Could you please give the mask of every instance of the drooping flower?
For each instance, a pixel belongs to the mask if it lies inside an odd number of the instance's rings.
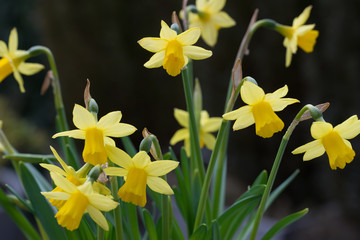
[[[114,209],[118,206],[117,202],[113,201],[111,196],[104,196],[94,191],[93,186],[91,182],[86,182],[79,186],[77,186],[56,172],[51,172],[50,175],[57,187],[61,188],[64,191],[41,192],[46,197],[52,199],[66,201],[55,216],[59,225],[64,227],[71,231],[78,228],[82,217],[85,212],[89,213],[90,217],[102,228],[105,230],[109,229],[107,221],[101,211],[109,211]]]
[[[295,149],[292,153],[295,154],[305,153],[302,160],[307,161],[313,159],[322,155],[326,152],[328,156],[331,169],[335,170],[339,168],[343,169],[347,163],[350,163],[354,159],[355,153],[350,142],[347,140],[353,138],[360,134],[360,121],[356,115],[352,116],[342,123],[334,127],[330,123],[324,122],[313,122],[311,129],[311,135],[315,140],[299,147]]]
[[[284,126],[283,121],[274,113],[277,111],[282,111],[287,106],[294,103],[299,102],[297,99],[289,98],[282,98],[287,94],[288,90],[286,85],[272,93],[265,94],[262,88],[251,82],[245,81],[240,90],[242,99],[247,105],[223,115],[223,118],[227,120],[236,120],[233,126],[233,130],[237,130],[245,128],[255,123],[256,134],[264,138],[268,138],[273,136],[273,134],[282,130]]]
[[[311,10],[312,6],[308,6],[298,17],[293,20],[292,26],[278,25],[274,29],[285,37],[283,44],[286,48],[286,64],[285,62],[286,67],[290,66],[293,53],[294,55],[297,51],[297,45],[303,50],[308,53],[312,52],[317,38],[319,34],[318,30],[314,30],[315,24],[304,25],[309,17]]]
[[[125,152],[113,146],[106,146],[110,160],[121,167],[109,167],[104,169],[104,171],[107,175],[114,176],[120,176],[124,177],[125,181],[124,185],[119,189],[118,194],[121,199],[126,202],[133,203],[134,205],[145,206],[146,202],[146,184],[152,190],[159,193],[167,195],[172,195],[173,191],[166,181],[159,177],[168,173],[177,167],[179,163],[171,160],[163,160],[151,161],[149,155],[144,151],[140,151],[132,158]]]
[[[121,111],[113,111],[104,116],[97,122],[95,118],[87,109],[77,104],[75,104],[73,111],[73,121],[75,126],[80,129],[61,132],[54,135],[53,138],[61,136],[67,136],[79,139],[85,139],[85,144],[83,152],[83,160],[92,164],[92,165],[103,164],[107,162],[107,156],[105,148],[106,144],[115,145],[115,142],[109,137],[123,137],[131,134],[137,129],[130,124],[120,123],[122,116]]]
[[[233,26],[237,23],[225,12],[221,11],[225,5],[226,0],[196,0],[196,8],[197,12],[195,13],[191,11],[188,13],[189,21],[189,28],[197,27],[201,27],[201,36],[205,43],[212,47],[216,44],[218,36],[218,31],[222,28],[228,28]]]
[[[215,132],[219,129],[221,124],[222,118],[218,117],[214,117],[210,118],[207,111],[203,110],[200,116],[200,125],[199,134],[200,146],[201,148],[205,146],[211,150],[214,148],[216,138],[210,132]],[[173,145],[180,141],[184,141],[184,146],[186,151],[189,156],[190,152],[190,140],[189,123],[189,119],[188,112],[180,109],[174,109],[174,114],[175,118],[178,122],[183,128],[176,131],[174,135],[170,140],[170,144]]]
[[[155,68],[163,66],[167,73],[172,76],[176,76],[180,73],[182,68],[187,65],[189,59],[199,60],[207,58],[211,56],[212,52],[196,46],[191,46],[196,43],[200,36],[201,28],[192,28],[178,35],[176,31],[172,30],[164,21],[161,21],[161,25],[160,38],[151,37],[147,37],[138,41],[139,45],[148,51],[156,53],[143,65],[147,68]]]
[[[58,174],[64,177],[76,186],[79,186],[86,182],[86,177],[82,176],[81,172],[76,172],[72,167],[67,165],[61,158],[53,147],[50,146],[50,148],[58,162],[59,162],[62,168],[52,164],[48,164],[42,163],[39,165],[50,171]],[[102,184],[98,182],[94,182],[93,185],[95,192],[102,193],[100,194],[108,195],[111,193],[109,189]],[[50,198],[49,201],[51,204],[59,209],[64,205],[66,201],[53,199]],[[61,188],[57,186],[51,191],[54,192],[64,192]]]
[[[0,40],[0,83],[8,76],[13,73],[15,79],[18,83],[21,92],[25,92],[23,81],[21,74],[28,75],[32,75],[38,72],[44,68],[44,66],[40,64],[36,63],[27,63],[24,61],[30,57],[29,52],[22,50],[18,50],[18,36],[16,28],[13,28],[10,33],[8,47],[5,42]]]

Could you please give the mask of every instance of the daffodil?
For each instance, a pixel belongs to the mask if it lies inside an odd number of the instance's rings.
[[[120,122],[122,115],[120,111],[111,112],[104,116],[97,122],[95,118],[87,109],[77,104],[75,104],[73,111],[73,121],[75,126],[80,129],[61,132],[54,135],[53,138],[61,136],[67,136],[79,139],[85,139],[85,144],[83,152],[83,160],[92,164],[92,165],[103,164],[107,162],[107,156],[105,148],[106,144],[115,145],[115,142],[109,137],[123,137],[132,134],[136,129],[134,126]]]
[[[196,43],[200,36],[201,28],[192,28],[178,35],[176,31],[172,30],[164,21],[161,21],[161,25],[160,38],[151,37],[147,37],[138,41],[139,45],[148,51],[156,53],[143,65],[147,68],[155,68],[163,66],[167,73],[172,76],[176,76],[180,73],[182,68],[187,65],[189,59],[199,60],[207,58],[211,56],[212,52],[196,46],[191,46]]]
[[[314,122],[311,127],[311,135],[315,140],[297,148],[291,153],[296,154],[305,153],[302,160],[307,161],[313,159],[322,155],[326,152],[328,156],[331,169],[335,170],[339,168],[343,169],[347,163],[350,163],[354,159],[355,153],[352,148],[351,143],[347,140],[353,138],[360,134],[360,122],[355,114],[342,123],[334,127],[330,123],[324,122]]]
[[[312,6],[308,6],[298,17],[293,20],[292,26],[278,25],[274,28],[285,37],[283,44],[286,48],[286,64],[285,62],[286,67],[290,66],[293,53],[294,55],[297,51],[297,45],[303,50],[308,53],[312,52],[317,38],[319,34],[318,30],[314,30],[315,24],[304,25],[309,17],[311,10]]]
[[[62,168],[52,164],[48,164],[42,163],[39,165],[51,172],[53,172],[65,177],[65,178],[76,186],[79,186],[83,184],[86,180],[86,178],[82,176],[80,172],[76,172],[72,167],[67,165],[61,158],[53,147],[50,146],[50,148],[58,162],[59,162]],[[111,193],[109,189],[102,184],[94,181],[93,186],[95,191],[102,194],[107,195]],[[53,199],[50,198],[49,201],[51,204],[59,209],[64,205],[66,201]],[[52,192],[63,192],[63,190],[59,187],[57,187],[52,190]]]
[[[284,126],[283,121],[274,113],[277,111],[282,111],[287,106],[294,103],[299,102],[297,99],[289,98],[282,98],[287,94],[288,90],[286,85],[273,93],[265,94],[262,88],[251,82],[245,81],[240,90],[242,100],[248,105],[242,107],[236,110],[227,113],[223,115],[223,118],[227,120],[236,120],[233,126],[233,130],[237,130],[245,128],[255,123],[256,134],[264,138],[268,138],[273,136],[273,134],[282,130]]]
[[[133,203],[134,205],[145,206],[146,202],[146,184],[152,190],[159,193],[167,195],[172,195],[173,191],[167,182],[160,177],[170,172],[178,166],[178,162],[170,160],[163,160],[151,161],[149,155],[144,151],[140,151],[132,158],[125,152],[113,146],[110,145],[106,146],[110,160],[121,167],[109,167],[104,169],[104,171],[107,175],[114,176],[120,176],[124,177],[125,181],[124,185],[119,189],[118,194],[121,199],[126,202]]]
[[[21,74],[28,75],[32,75],[42,70],[44,66],[40,64],[34,63],[27,63],[24,61],[30,57],[29,52],[22,50],[18,50],[18,35],[16,29],[17,28],[13,28],[10,33],[8,47],[5,42],[0,40],[0,83],[8,76],[12,73],[14,74],[14,79],[18,82],[21,92],[25,92],[23,81]]]
[[[196,0],[196,12],[189,11],[188,15],[189,21],[189,27],[191,28],[196,27],[200,27],[202,31],[201,32],[201,36],[205,43],[212,47],[216,44],[218,36],[218,31],[222,28],[228,28],[233,26],[237,23],[225,12],[221,10],[225,7],[226,0]]]
[[[207,111],[203,110],[200,115],[200,125],[199,134],[200,146],[201,148],[205,146],[211,150],[214,148],[216,138],[210,132],[215,132],[219,129],[221,124],[222,118],[218,117],[214,117],[210,118]],[[174,135],[170,140],[170,144],[173,145],[180,141],[184,141],[184,146],[186,151],[189,156],[190,152],[190,140],[189,123],[189,119],[188,112],[178,109],[174,109],[174,114],[175,118],[178,122],[183,128],[176,131]]]
[[[58,224],[66,228],[71,231],[78,228],[83,214],[87,212],[90,216],[99,226],[105,230],[109,229],[107,221],[101,211],[109,211],[114,209],[118,206],[117,202],[113,201],[111,197],[102,195],[94,191],[93,186],[91,182],[86,182],[79,186],[77,186],[56,172],[51,172],[51,177],[58,188],[59,187],[64,191],[41,192],[46,197],[52,199],[66,201],[56,214],[55,217],[57,220]]]

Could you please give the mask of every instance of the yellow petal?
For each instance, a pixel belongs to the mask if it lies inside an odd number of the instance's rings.
[[[94,193],[88,196],[89,202],[89,203],[97,209],[101,210],[102,211],[109,211],[115,209],[118,205],[118,203],[114,201],[110,198],[108,196],[104,196],[100,194]]]
[[[145,169],[147,172],[149,176],[162,176],[173,170],[178,166],[179,162],[170,160],[160,160],[149,163],[149,164]]]
[[[253,114],[249,113],[241,116],[235,121],[233,125],[233,131],[243,129],[248,127],[255,123],[255,118],[254,120]]]
[[[122,115],[121,111],[113,111],[100,118],[100,119],[97,124],[97,127],[102,129],[106,129],[106,128],[117,124],[121,121]]]
[[[330,133],[333,129],[332,125],[330,123],[324,122],[313,122],[311,128],[311,134],[314,139],[320,139],[324,137],[326,135]]]
[[[246,104],[253,105],[259,102],[264,99],[265,95],[265,94],[262,88],[251,82],[247,81],[245,81],[240,90],[242,100],[243,100]]]
[[[122,168],[128,169],[131,165],[132,167],[132,160],[130,156],[124,151],[114,146],[107,145],[105,146],[106,152],[110,160],[115,163],[119,166],[124,167]]]
[[[68,180],[57,173],[51,172],[50,173],[51,177],[55,184],[57,186],[64,190],[65,192],[72,193],[76,191],[77,191],[77,189],[75,185]]]
[[[216,24],[218,27],[223,28],[228,28],[234,26],[236,23],[227,13],[223,12],[218,12],[220,13],[213,14],[211,20],[212,18],[212,22]]]
[[[355,115],[353,115],[342,123],[334,127],[334,131],[337,131],[341,137],[347,139],[351,139],[355,137],[359,134],[360,134],[360,121],[359,121],[357,116]]]
[[[171,188],[168,183],[164,180],[158,177],[147,176],[147,184],[151,190],[152,190],[159,193],[167,195],[171,195],[174,194],[173,190]]]
[[[118,137],[122,137],[130,135],[136,131],[137,129],[133,126],[129,124],[122,123],[118,123],[115,125],[113,125],[106,128],[103,128],[103,132],[105,136]]]
[[[247,115],[251,114],[252,116],[251,110],[251,106],[243,106],[236,110],[223,114],[223,116],[222,117],[227,120],[233,120],[237,119],[242,116],[246,114]]]
[[[199,60],[211,57],[212,55],[212,51],[207,50],[203,48],[196,46],[184,46],[183,49],[183,54],[190,58],[195,60]]]
[[[51,146],[50,147],[50,148],[52,152],[57,160],[61,165],[63,169],[67,172],[69,168],[69,167],[61,158],[58,154],[56,150]]]
[[[313,6],[308,6],[308,7],[304,9],[302,13],[296,18],[293,21],[293,25],[291,26],[295,27],[298,27],[304,24],[307,20],[309,18],[312,7]]]
[[[6,43],[4,41],[0,40],[0,57],[3,57],[8,54],[8,51]]]
[[[292,154],[296,154],[305,153],[303,157],[303,160],[306,161],[313,159],[322,155],[325,153],[325,149],[322,144],[320,140],[315,140],[299,147],[292,151]]]
[[[285,66],[288,67],[290,66],[292,58],[292,52],[290,46],[287,46],[286,49],[286,59]]]
[[[28,63],[22,62],[18,67],[18,69],[21,74],[28,75],[32,75],[42,70],[45,67],[41,64],[35,63]]]
[[[201,141],[205,144],[206,148],[210,149],[211,151],[214,148],[216,139],[215,138],[212,134],[208,133],[201,133],[200,136],[200,141]]]
[[[160,37],[163,39],[169,40],[173,40],[175,37],[176,39],[177,33],[173,30],[163,21],[161,21],[161,26]]]
[[[183,45],[191,45],[195,44],[198,40],[200,36],[201,32],[200,28],[191,28],[186,31],[182,33],[177,36],[177,41],[178,41]]]
[[[10,33],[9,38],[9,52],[11,53],[15,53],[16,49],[17,51],[18,45],[18,36],[16,28],[13,28]]]
[[[315,26],[315,24],[307,24],[309,25],[304,25],[296,29],[295,33],[298,37],[303,35],[311,31]]]
[[[18,82],[19,86],[21,92],[24,93],[25,91],[23,80],[22,76],[21,75],[15,67],[13,65],[13,72],[15,80]]]
[[[70,194],[69,193],[56,191],[57,192],[51,191],[53,192],[42,192],[40,193],[46,197],[46,198],[58,200],[67,200],[70,196]]]
[[[62,136],[67,136],[78,139],[85,139],[85,131],[76,129],[77,130],[73,130],[61,132],[56,134],[51,137],[54,138]]]
[[[171,145],[174,145],[180,141],[182,141],[189,138],[190,137],[189,133],[190,134],[188,129],[186,128],[182,128],[184,129],[177,130],[171,139],[170,142]]]
[[[204,7],[207,2],[207,0],[196,0],[196,6],[198,10],[203,10]]]
[[[208,120],[202,125],[201,130],[205,132],[213,132],[219,130],[222,120],[222,118],[218,117],[213,117]]]
[[[174,111],[174,116],[176,120],[177,120],[180,125],[186,128],[188,128],[189,124],[189,117],[188,112],[185,111],[180,109],[175,108]]]
[[[94,116],[86,109],[83,107],[77,104],[75,104],[73,111],[73,121],[75,126],[80,129],[85,129],[93,127],[95,127],[96,123]]]
[[[143,169],[151,162],[150,159],[149,155],[144,151],[140,151],[132,158],[133,164],[134,166],[138,168]]]
[[[47,164],[41,163],[40,166],[48,170],[48,171],[57,173],[63,176],[66,176],[66,172],[62,169],[55,165],[51,164]]]
[[[100,227],[106,231],[110,230],[109,229],[107,221],[103,214],[97,209],[94,207],[90,205],[88,205],[86,209],[90,216]]]
[[[115,142],[112,138],[108,137],[105,136],[104,139],[104,143],[105,145],[116,146]]]
[[[168,42],[169,41],[159,38],[147,37],[138,41],[138,44],[145,49],[151,52],[157,52],[161,51],[165,49]]]
[[[216,27],[216,25],[211,22],[206,22],[206,23],[202,25],[202,29],[201,36],[205,43],[210,46],[212,47],[216,44],[218,36],[218,30]]]
[[[208,8],[209,12],[214,13],[218,12],[223,9],[224,5],[225,7],[226,0],[209,0],[207,3]]]
[[[124,168],[114,167],[109,167],[102,170],[108,175],[111,176],[120,176],[122,177],[127,175],[128,174],[128,170]]]
[[[159,67],[163,65],[163,63],[165,56],[165,50],[158,52],[153,55],[144,65],[147,68],[155,68]]]
[[[285,86],[279,89],[272,93],[269,93],[265,95],[265,100],[270,102],[271,101],[277,99],[279,99],[283,97],[288,93],[288,88],[286,84]]]

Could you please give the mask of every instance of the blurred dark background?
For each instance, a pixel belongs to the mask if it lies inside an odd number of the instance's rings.
[[[99,104],[101,116],[111,111],[121,110],[123,114],[122,122],[130,123],[139,129],[130,137],[137,146],[141,140],[141,130],[146,127],[159,138],[163,149],[167,148],[170,139],[179,126],[173,116],[174,107],[186,109],[181,77],[170,78],[162,68],[146,70],[143,65],[152,55],[137,44],[138,39],[151,36],[158,37],[161,19],[170,24],[171,11],[180,11],[181,0],[138,1],[108,0],[101,1],[87,0],[72,1],[38,0],[0,0],[0,39],[8,42],[9,31],[16,26],[19,36],[19,49],[27,49],[34,45],[44,45],[52,50],[57,62],[69,125],[73,128],[71,111],[75,103],[83,104],[83,91],[88,78],[91,82],[91,94]],[[229,77],[236,53],[253,11],[259,9],[258,19],[270,18],[287,25],[309,5],[314,5],[308,23],[315,23],[320,33],[313,53],[307,54],[299,49],[289,68],[285,68],[285,49],[282,45],[283,37],[272,31],[261,29],[256,32],[250,45],[250,55],[244,59],[243,74],[253,76],[266,92],[272,92],[287,84],[289,88],[288,96],[299,99],[302,103],[292,105],[279,114],[287,126],[301,107],[308,103],[315,104],[330,102],[330,107],[324,114],[325,120],[337,125],[352,115],[360,113],[360,48],[360,9],[358,1],[346,0],[342,1],[328,0],[309,1],[261,0],[250,0],[234,1],[228,0],[224,9],[237,23],[236,27],[220,30],[218,44],[212,49],[214,55],[210,59],[194,62],[195,74],[200,80],[202,86],[204,107],[212,116],[221,116]],[[290,227],[283,235],[284,239],[358,239],[360,235],[359,225],[360,221],[360,162],[358,157],[343,170],[331,171],[326,155],[309,162],[302,162],[302,156],[290,154],[293,149],[312,140],[310,133],[311,120],[300,124],[291,138],[281,166],[276,184],[284,180],[297,168],[302,172],[267,212],[268,217],[278,219],[292,212],[309,207],[311,212],[299,222]],[[4,128],[10,140],[20,152],[50,153],[48,145],[58,144],[50,138],[55,132],[53,102],[51,88],[43,97],[39,94],[46,70],[31,77],[24,77],[26,93],[21,94],[12,76],[0,83],[0,119],[4,120]],[[227,200],[228,205],[244,191],[262,169],[270,169],[282,136],[280,132],[270,139],[257,137],[253,126],[230,134]],[[16,179],[3,173],[0,181],[16,185]],[[360,147],[359,138],[351,141],[355,150],[359,155]],[[49,69],[45,58],[41,57],[29,61],[42,62]],[[2,162],[1,172],[6,172],[10,165],[6,162]],[[197,45],[210,49],[200,40]],[[239,98],[236,108],[244,105]],[[3,213],[0,222],[7,221]],[[2,224],[1,231],[5,231],[6,226]],[[80,149],[82,143],[77,142]]]

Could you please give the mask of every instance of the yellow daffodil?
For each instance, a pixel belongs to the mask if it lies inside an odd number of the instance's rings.
[[[125,152],[113,146],[106,146],[110,160],[120,166],[122,168],[116,167],[109,167],[104,169],[104,171],[107,175],[124,177],[125,181],[124,185],[118,191],[119,196],[123,201],[133,203],[134,205],[145,206],[146,202],[146,184],[152,190],[159,193],[167,195],[172,195],[173,191],[166,181],[159,177],[164,175],[176,168],[178,166],[178,162],[170,160],[160,160],[151,162],[150,157],[145,151],[141,151],[132,158]]]
[[[223,118],[227,120],[236,120],[233,126],[233,130],[237,130],[245,128],[255,123],[256,134],[264,138],[268,138],[273,136],[273,134],[282,130],[284,126],[284,124],[280,118],[274,113],[277,111],[282,111],[287,106],[294,103],[299,102],[297,99],[289,98],[282,98],[287,94],[288,90],[286,85],[282,88],[270,94],[265,94],[262,88],[251,82],[245,81],[240,91],[242,100],[248,105],[227,113],[223,115]]]
[[[59,210],[55,216],[58,222],[58,224],[66,228],[71,231],[78,228],[82,217],[85,212],[89,213],[90,217],[102,228],[105,230],[109,229],[107,221],[101,211],[109,211],[115,209],[118,205],[118,203],[112,200],[110,196],[105,196],[95,192],[91,182],[87,182],[79,186],[77,186],[56,172],[51,172],[51,177],[58,188],[59,186],[63,191],[53,192],[41,192],[46,197],[51,199],[67,201]]]
[[[237,23],[225,12],[221,11],[225,5],[226,0],[196,0],[196,5],[197,13],[191,12],[191,10],[188,14],[189,20],[189,28],[196,27],[200,27],[202,31],[201,32],[201,36],[205,43],[212,47],[216,44],[218,36],[218,31],[222,28],[228,28],[233,26]]]
[[[115,145],[115,142],[109,137],[120,137],[127,136],[133,133],[136,129],[134,126],[120,122],[122,115],[120,111],[111,112],[104,116],[97,122],[94,116],[85,108],[77,104],[76,103],[73,112],[73,121],[75,126],[80,129],[61,132],[54,135],[53,138],[61,136],[67,136],[79,139],[85,139],[85,144],[83,154],[84,161],[93,164],[91,165],[103,164],[107,162],[107,156],[105,148],[106,144]]]
[[[214,148],[216,138],[210,133],[217,131],[220,127],[222,119],[219,117],[214,117],[210,118],[207,111],[203,110],[200,116],[200,125],[199,134],[200,146],[201,148],[205,146],[211,150]],[[173,145],[180,141],[184,141],[184,146],[186,151],[189,156],[190,152],[190,140],[189,123],[189,119],[188,112],[178,109],[174,109],[174,114],[175,118],[178,122],[183,128],[176,131],[174,135],[170,140],[170,144]]]
[[[352,148],[351,143],[347,140],[353,138],[360,134],[360,122],[355,114],[342,123],[334,127],[330,123],[324,122],[314,122],[311,127],[311,135],[315,140],[297,148],[291,153],[296,154],[305,153],[302,160],[307,161],[313,159],[322,155],[326,152],[328,156],[331,169],[335,170],[339,168],[343,169],[347,163],[350,163],[354,159],[355,153]]]
[[[55,165],[42,163],[39,165],[50,171],[61,175],[65,177],[65,178],[76,186],[79,186],[83,184],[86,180],[86,178],[82,176],[80,172],[76,172],[72,167],[67,165],[61,158],[53,147],[50,146],[50,148],[58,162],[59,162],[62,168],[59,167]],[[109,189],[102,184],[94,181],[93,185],[95,192],[102,193],[100,194],[108,195],[111,193]],[[58,200],[52,199],[50,197],[49,202],[58,209],[59,209],[64,205],[66,201],[62,200]],[[52,192],[63,192],[63,190],[59,187],[57,187],[52,190]]]
[[[191,46],[196,43],[200,36],[201,28],[192,28],[178,35],[176,31],[172,30],[164,21],[161,21],[161,25],[160,38],[151,37],[147,37],[138,41],[139,45],[148,51],[156,53],[150,58],[150,60],[143,65],[147,68],[155,68],[163,66],[167,73],[172,76],[176,76],[180,73],[182,68],[187,65],[189,59],[199,60],[207,58],[211,56],[212,52],[196,46]]]
[[[21,92],[25,92],[23,84],[23,80],[21,74],[28,75],[32,75],[42,70],[44,66],[40,64],[34,63],[25,63],[25,60],[30,57],[28,52],[23,50],[18,50],[18,35],[16,29],[17,28],[13,28],[10,33],[8,47],[5,42],[0,40],[0,83],[8,76],[12,73],[14,74],[14,79],[18,82]]]
[[[308,53],[312,52],[317,38],[319,34],[318,30],[314,30],[315,24],[304,25],[309,17],[311,10],[312,6],[308,6],[298,17],[293,20],[292,26],[277,25],[274,30],[276,30],[285,37],[283,44],[286,48],[286,67],[290,66],[293,53],[294,55],[297,51],[297,45],[303,50]]]

